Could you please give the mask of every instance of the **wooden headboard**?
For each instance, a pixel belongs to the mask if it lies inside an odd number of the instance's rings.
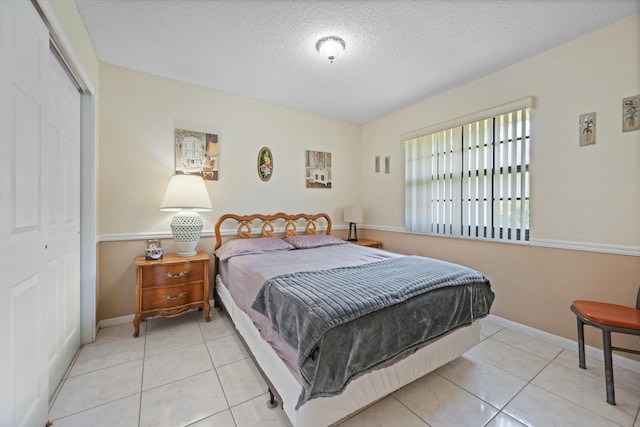
[[[216,242],[215,249],[218,249],[222,244],[222,238],[220,230],[222,223],[228,220],[237,220],[237,238],[252,238],[252,224],[254,221],[258,222],[261,229],[260,237],[274,237],[276,228],[273,223],[277,221],[284,222],[284,237],[296,235],[299,222],[303,222],[305,226],[305,234],[310,235],[317,234],[317,220],[323,218],[326,222],[326,229],[325,234],[329,235],[331,231],[331,220],[328,214],[324,213],[314,214],[315,215],[301,213],[292,215],[280,212],[272,215],[257,214],[245,215],[226,214],[220,217],[215,226],[215,230]]]

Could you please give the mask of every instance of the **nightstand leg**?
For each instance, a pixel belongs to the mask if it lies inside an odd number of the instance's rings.
[[[208,301],[209,300],[205,300],[204,305],[204,313],[205,321],[209,322],[210,320],[210,305]]]
[[[133,324],[134,326],[134,332],[133,336],[136,337],[140,336],[139,335],[140,323],[140,315],[136,314],[134,318]]]

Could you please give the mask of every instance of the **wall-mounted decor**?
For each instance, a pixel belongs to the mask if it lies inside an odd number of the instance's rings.
[[[175,169],[177,174],[199,174],[206,180],[218,180],[219,167],[218,154],[218,135],[188,130],[175,129]]]
[[[325,152],[306,150],[305,154],[306,188],[331,188],[332,184],[332,170],[331,153]]]
[[[386,156],[385,159],[385,174],[389,174],[390,172],[390,156]]]
[[[374,170],[376,174],[380,172],[380,156],[375,156]]]
[[[260,178],[263,182],[269,181],[273,173],[273,157],[270,149],[266,147],[262,147],[259,152],[257,160],[257,171]]]
[[[623,115],[623,122],[622,124],[623,132],[633,131],[636,130],[640,130],[640,95],[636,95],[628,98],[624,98],[622,103]]]
[[[579,116],[579,129],[580,133],[579,138],[579,145],[583,146],[595,144],[596,140],[596,112],[591,113],[583,114]]]

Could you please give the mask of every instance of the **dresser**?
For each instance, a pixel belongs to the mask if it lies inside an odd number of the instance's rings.
[[[180,257],[175,254],[165,254],[161,260],[146,260],[144,256],[135,257],[136,277],[136,303],[134,323],[134,337],[139,336],[140,321],[153,316],[163,316],[172,317],[180,315],[193,308],[199,308],[204,309],[205,320],[210,322],[209,285],[209,271],[210,257],[207,252],[201,251],[194,256],[188,257]]]

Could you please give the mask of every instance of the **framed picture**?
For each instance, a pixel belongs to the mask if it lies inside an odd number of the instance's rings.
[[[218,180],[219,172],[219,167],[218,154],[219,146],[218,135],[195,131],[180,129],[175,129],[175,168],[176,174],[199,174],[206,180]]]
[[[380,171],[380,156],[375,156],[374,171],[375,173],[379,173]]]
[[[305,180],[307,188],[332,188],[332,162],[331,153],[325,152],[306,150],[305,153]]]
[[[640,130],[640,95],[636,95],[628,98],[624,98],[622,104],[622,113],[623,117],[622,124],[622,128],[623,132],[627,132],[636,130]]]
[[[596,140],[596,112],[591,113],[583,114],[579,116],[579,128],[580,132],[579,139],[579,145],[583,146],[595,144]]]
[[[260,178],[263,182],[269,181],[273,173],[273,157],[270,149],[266,147],[262,147],[258,153],[257,164],[257,171]]]
[[[390,156],[386,156],[385,159],[385,174],[389,174],[390,172]]]

